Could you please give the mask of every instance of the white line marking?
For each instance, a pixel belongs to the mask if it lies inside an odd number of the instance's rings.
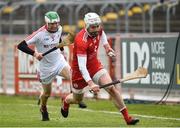
[[[173,120],[180,121],[180,118],[177,118],[165,117],[151,116],[146,115],[132,114],[132,115],[140,117],[149,118],[156,119],[169,120]]]
[[[171,120],[180,121],[180,118],[176,118],[166,117],[162,117],[147,115],[133,114],[131,114],[131,115],[143,118],[156,119],[167,120]],[[81,111],[84,111],[97,113],[101,113],[110,114],[119,115],[122,114],[118,112],[104,111],[95,110],[84,108],[86,109],[78,108],[70,107],[70,109]],[[34,106],[32,107],[37,106],[38,108],[38,105],[32,104],[21,104],[19,105],[23,105]],[[48,105],[48,107],[55,108],[59,107],[57,105],[57,107],[50,105]],[[13,105],[11,104],[5,104],[8,105]]]
[[[131,115],[144,118],[158,119],[167,120],[173,120],[180,121],[180,118],[175,118],[163,117],[153,116],[145,115],[135,114],[131,114]],[[77,108],[73,108],[71,109],[78,110],[91,112],[95,112],[98,113],[96,112],[100,113],[113,114],[119,115],[121,113],[117,112],[105,111],[98,111],[90,109],[83,109]]]

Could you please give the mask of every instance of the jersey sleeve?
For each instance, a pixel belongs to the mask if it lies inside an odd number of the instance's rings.
[[[108,44],[107,36],[106,35],[104,31],[102,31],[102,36],[100,38],[100,43],[104,45]]]
[[[38,41],[38,37],[39,33],[35,32],[34,32],[26,38],[25,39],[25,40],[28,45],[33,44],[34,44]]]
[[[86,66],[87,62],[87,57],[85,56],[79,56],[77,55],[78,60],[78,64],[80,72],[81,72],[82,76],[86,82],[90,81],[91,79],[91,78],[88,71]]]

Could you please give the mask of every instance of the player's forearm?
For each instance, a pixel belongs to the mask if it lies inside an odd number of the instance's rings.
[[[33,56],[35,52],[35,51],[29,48],[25,40],[24,40],[20,43],[19,43],[17,47],[18,47],[18,49],[24,52]]]
[[[111,48],[109,44],[105,44],[104,47],[107,54]]]
[[[91,78],[88,71],[86,67],[87,59],[87,57],[83,56],[78,56],[78,63],[79,69],[82,75],[82,76],[86,82],[91,81]]]
[[[103,30],[102,35],[100,39],[100,43],[101,41],[106,51],[106,53],[110,52],[111,51],[112,52],[113,51],[111,47],[108,42],[107,37],[104,31]]]

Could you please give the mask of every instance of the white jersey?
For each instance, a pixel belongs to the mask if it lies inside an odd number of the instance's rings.
[[[62,28],[60,25],[57,32],[53,33],[48,32],[45,25],[39,29],[26,38],[25,40],[28,45],[33,44],[35,45],[37,51],[41,53],[43,53],[47,51],[55,46],[57,46],[61,37],[62,32]],[[64,57],[61,53],[59,49],[56,50],[50,53],[43,57],[41,61],[39,61],[38,71],[40,74],[41,79],[47,78],[48,77],[52,75],[57,69],[60,64],[61,63],[65,61],[61,61],[65,58]]]

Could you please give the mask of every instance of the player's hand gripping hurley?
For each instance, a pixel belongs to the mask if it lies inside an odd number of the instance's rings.
[[[42,54],[44,56],[54,51],[59,48],[64,47],[62,46],[67,46],[73,43],[74,41],[75,36],[75,32],[71,30],[71,31],[68,32],[67,37],[66,35],[60,44],[59,42],[59,45],[54,47],[51,49]]]
[[[103,88],[113,85],[120,83],[122,83],[126,81],[140,78],[145,78],[147,76],[148,72],[146,68],[140,67],[138,68],[133,72],[128,74],[123,78],[119,80],[114,81],[110,83],[100,86],[100,88]]]

